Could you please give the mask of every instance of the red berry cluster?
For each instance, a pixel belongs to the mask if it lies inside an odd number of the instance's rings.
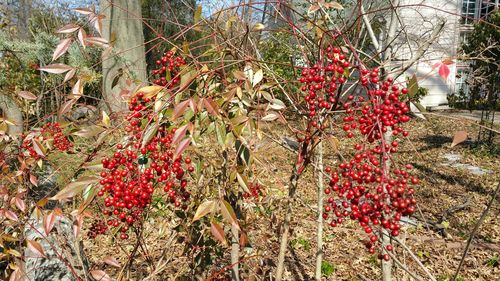
[[[306,93],[304,99],[307,104],[308,110],[308,114],[310,121],[310,126],[325,129],[325,124],[318,124],[319,118],[319,111],[324,110],[330,110],[337,102],[337,91],[340,85],[344,84],[346,82],[345,73],[350,66],[345,54],[337,47],[327,47],[325,50],[326,61],[324,65],[317,64],[312,67],[303,69],[301,74],[300,83],[304,84],[301,88],[302,91]]]
[[[249,186],[249,191],[251,192],[245,192],[243,195],[244,199],[248,199],[246,200],[252,199],[259,200],[260,197],[264,194],[263,189],[263,188],[259,183],[255,183]]]
[[[356,220],[370,237],[366,244],[368,251],[374,254],[379,238],[373,233],[375,229],[386,229],[391,236],[398,236],[401,228],[400,221],[402,216],[414,213],[416,201],[414,197],[415,190],[410,185],[418,184],[418,179],[407,172],[413,167],[407,164],[404,169],[397,168],[397,162],[387,166],[386,161],[393,160],[391,156],[397,152],[399,144],[397,140],[387,144],[383,135],[391,129],[394,136],[402,135],[406,137],[409,133],[400,126],[411,119],[405,114],[409,111],[407,104],[400,99],[408,93],[408,89],[400,89],[390,78],[385,81],[380,81],[378,68],[370,71],[362,68],[360,82],[366,91],[366,98],[362,96],[348,96],[343,106],[346,111],[343,128],[347,133],[347,137],[353,137],[356,132],[360,134],[362,141],[354,145],[355,152],[351,160],[339,164],[336,171],[331,171],[331,177],[329,187],[325,189],[325,193],[332,196],[328,200],[324,208],[323,218],[327,219],[332,214],[330,224],[333,228],[347,219]],[[388,261],[389,255],[380,253],[380,258]],[[384,251],[392,251],[393,245],[387,245]]]
[[[143,92],[138,92],[130,101],[129,106],[130,112],[126,118],[129,124],[124,128],[129,134],[129,138],[126,144],[117,144],[112,157],[102,159],[103,166],[107,171],[101,172],[101,189],[97,194],[104,197],[105,208],[103,214],[108,216],[107,225],[117,228],[121,231],[120,239],[128,239],[127,232],[136,222],[140,221],[145,210],[150,205],[155,190],[161,190],[166,193],[170,202],[176,207],[188,208],[186,204],[190,197],[190,193],[186,190],[187,184],[185,177],[185,171],[191,172],[195,169],[191,166],[183,168],[184,164],[188,165],[192,162],[190,158],[184,158],[180,155],[175,155],[175,146],[172,142],[173,135],[176,131],[175,127],[169,130],[166,124],[159,126],[155,134],[148,141],[144,142],[144,130],[149,122],[154,122],[154,117],[151,107],[154,98],[145,97]]]
[[[386,132],[391,128],[394,136],[401,134],[406,137],[409,134],[399,124],[409,122],[410,117],[406,115],[409,111],[408,105],[400,99],[408,93],[408,89],[398,87],[390,77],[384,82],[379,82],[379,70],[375,69],[370,72],[365,69],[360,71],[361,75],[360,82],[366,89],[367,93],[367,100],[362,96],[355,98],[351,94],[347,99],[343,106],[347,114],[344,118],[344,123],[343,130],[347,132],[348,137],[354,137],[352,130],[357,128],[362,135],[365,135],[370,143],[381,139]]]
[[[59,123],[55,122],[56,123],[48,123],[44,125],[41,130],[42,135],[47,139],[48,139],[52,138],[54,147],[60,151],[66,151],[73,146],[72,145],[71,143],[68,139],[63,133],[61,128],[60,127]]]
[[[413,196],[415,191],[409,184],[418,184],[418,179],[411,176],[406,170],[412,169],[411,165],[407,165],[404,169],[393,169],[389,174],[382,168],[379,160],[382,154],[382,149],[378,146],[373,149],[356,153],[351,161],[340,163],[337,171],[331,172],[331,177],[329,185],[325,190],[325,194],[330,195],[324,208],[323,218],[328,219],[331,213],[333,217],[330,222],[330,226],[334,227],[341,223],[347,218],[358,221],[366,233],[372,235],[366,245],[370,253],[374,253],[377,240],[377,236],[372,234],[374,227],[381,227],[385,229],[393,236],[399,236],[400,226],[399,222],[402,215],[409,215],[415,212],[416,201]],[[356,149],[361,150],[360,145],[356,144]]]
[[[379,238],[373,233],[375,229],[386,229],[391,236],[398,236],[401,228],[400,221],[402,216],[412,214],[415,210],[416,201],[414,197],[415,190],[410,185],[418,183],[418,179],[409,175],[408,170],[412,168],[409,164],[403,169],[397,168],[397,162],[387,166],[386,161],[393,160],[391,156],[398,151],[399,142],[385,143],[384,134],[391,130],[394,136],[408,136],[408,132],[400,126],[411,119],[407,115],[409,107],[403,100],[408,91],[397,86],[391,78],[381,82],[379,69],[369,70],[359,67],[359,83],[364,92],[356,97],[350,95],[344,101],[339,101],[342,85],[346,83],[346,70],[351,67],[344,53],[337,47],[329,47],[324,50],[325,57],[320,60],[324,62],[302,70],[300,81],[303,84],[301,90],[306,93],[304,99],[308,107],[309,124],[305,138],[299,138],[299,142],[310,141],[312,130],[325,130],[326,122],[320,123],[322,116],[338,104],[342,105],[346,113],[340,125],[350,139],[358,132],[362,140],[354,146],[355,152],[350,160],[339,164],[335,171],[328,167],[326,171],[331,174],[330,184],[324,191],[329,197],[324,207],[323,218],[330,219],[330,224],[333,228],[347,219],[356,220],[370,237],[366,244],[369,252],[374,253]],[[388,245],[384,251],[391,251],[394,246]],[[387,254],[379,256],[384,259],[390,258]]]
[[[21,145],[21,148],[27,151],[30,157],[41,160],[42,156],[36,152],[33,142],[36,138],[40,141],[48,141],[52,140],[52,143],[55,148],[60,151],[68,151],[72,146],[72,144],[64,134],[58,122],[52,123],[48,122],[40,129],[40,134],[33,138],[27,138],[23,135],[23,141]]]
[[[89,238],[93,239],[97,237],[98,235],[106,233],[108,228],[106,224],[101,220],[97,220],[99,221],[95,221],[91,226],[87,234]]]
[[[168,51],[158,60],[156,61],[156,65],[160,68],[152,70],[152,74],[156,76],[160,76],[160,78],[156,79],[154,83],[161,86],[166,86],[170,88],[177,84],[180,80],[180,67],[186,64],[182,57],[174,57],[174,52]],[[171,79],[171,81],[167,80],[167,72]]]

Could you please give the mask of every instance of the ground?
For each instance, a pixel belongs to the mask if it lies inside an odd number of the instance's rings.
[[[422,182],[416,192],[419,210],[409,220],[400,238],[438,280],[450,280],[458,265],[470,233],[486,206],[499,180],[500,164],[498,138],[491,145],[477,145],[478,128],[472,120],[427,115],[427,120],[414,119],[409,123],[410,139],[403,142],[398,155],[404,163],[412,163]],[[242,251],[241,271],[243,280],[269,280],[278,253],[280,228],[284,213],[278,206],[285,206],[281,201],[286,199],[288,180],[294,155],[281,147],[277,141],[287,134],[282,127],[263,129],[269,133],[253,147],[257,162],[267,168],[259,177],[268,190],[259,209],[252,203],[245,204],[246,224],[241,226],[247,234],[249,243]],[[286,280],[313,280],[315,266],[317,215],[317,189],[315,171],[311,166],[300,180],[298,198],[293,207],[292,231],[287,259]],[[347,223],[335,229],[325,225],[324,240],[325,280],[378,280],[381,273],[379,260],[365,251],[362,241],[367,238],[354,223]],[[497,199],[478,232],[460,273],[461,280],[496,280],[500,274],[500,226],[498,222],[499,206]],[[152,218],[146,227],[149,234],[146,239],[150,256],[155,260],[163,258],[154,280],[176,280],[189,272],[188,257],[177,258],[183,247],[176,243],[176,235],[168,228],[176,222],[168,218]],[[94,269],[104,269],[112,276],[118,275],[117,269],[103,263],[104,257],[113,256],[123,265],[126,261],[126,255],[121,248],[129,250],[132,246],[125,243],[114,244],[111,238],[102,237],[95,240],[84,240],[85,248]],[[425,274],[401,246],[396,246],[397,257],[409,270],[425,278]],[[201,270],[220,273],[219,277],[229,273],[223,266],[229,265],[229,248],[225,247],[217,266]],[[132,273],[131,280],[142,280],[148,270],[144,256],[139,256],[135,263],[136,272]],[[469,140],[455,147],[450,148],[455,132],[460,130],[468,132]],[[325,164],[333,166],[337,160],[331,142],[325,146]],[[396,267],[394,280],[410,280],[406,272]],[[350,143],[340,143],[336,149],[347,147]],[[457,160],[450,162],[450,155]],[[472,172],[468,167],[476,167]]]

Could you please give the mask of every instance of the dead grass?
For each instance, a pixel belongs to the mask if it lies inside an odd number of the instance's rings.
[[[449,280],[457,267],[467,239],[471,230],[485,208],[492,192],[499,180],[500,160],[497,155],[484,148],[473,148],[467,143],[450,149],[450,144],[456,130],[466,130],[474,140],[478,128],[469,122],[430,117],[427,121],[413,120],[409,125],[411,134],[410,141],[403,141],[399,154],[402,163],[412,163],[421,180],[421,184],[416,194],[421,212],[416,226],[406,227],[401,238],[439,280]],[[259,179],[267,188],[268,196],[264,199],[260,210],[251,206],[245,206],[246,222],[243,229],[247,232],[250,246],[241,250],[247,258],[241,264],[242,280],[262,280],[271,277],[278,251],[280,223],[283,217],[282,202],[286,196],[289,173],[295,156],[267,137],[254,144],[254,156],[260,171]],[[300,180],[298,199],[294,207],[291,241],[287,258],[286,279],[291,280],[313,280],[316,246],[315,238],[316,222],[316,181],[311,167]],[[324,256],[325,260],[334,266],[334,273],[324,280],[377,280],[380,276],[380,266],[377,258],[369,255],[361,242],[365,237],[354,224],[349,222],[334,230],[326,226]],[[465,280],[496,280],[500,274],[497,260],[500,249],[500,226],[498,222],[499,207],[498,199],[478,233],[460,275]],[[157,260],[161,256],[170,260],[167,266],[155,280],[182,280],[180,276],[189,276],[189,257],[176,257],[182,253],[182,245],[177,243],[165,244],[171,234],[170,226],[177,224],[167,216],[152,218],[146,227],[149,234],[146,240],[151,257]],[[116,269],[104,265],[102,261],[105,256],[114,255],[123,265],[126,261],[126,254],[109,237],[83,241],[94,268],[105,268],[112,275],[117,273]],[[461,154],[461,163],[475,165],[493,172],[480,177],[465,170],[444,165],[448,161],[442,157],[447,153]],[[470,206],[447,217],[444,223],[446,236],[432,228],[427,228],[425,221],[437,222],[448,208],[462,204],[470,199]],[[152,269],[147,267],[144,256],[139,256],[136,261],[136,270],[129,280],[142,280]],[[426,276],[399,246],[396,255],[409,268],[422,276]],[[325,163],[333,166],[338,160],[331,143],[326,147]],[[218,267],[201,269],[207,272],[213,272],[229,264],[229,251],[226,247],[224,256],[218,260]],[[282,126],[264,129],[277,140],[288,134]],[[396,280],[410,280],[403,270],[395,269]],[[341,151],[351,143],[341,143],[337,149]],[[121,246],[128,250],[132,246],[120,242]],[[494,145],[498,146],[498,139]]]

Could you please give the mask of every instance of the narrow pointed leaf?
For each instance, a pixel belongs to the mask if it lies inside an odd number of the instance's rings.
[[[26,240],[28,249],[32,251],[36,256],[37,257],[41,257],[46,258],[46,256],[42,247],[39,243],[33,240]]]
[[[83,191],[85,187],[91,184],[98,182],[99,180],[98,178],[91,176],[85,176],[76,181],[69,184],[63,189],[60,191],[54,196],[49,199],[54,200],[61,200],[73,197]]]
[[[80,26],[73,24],[68,24],[64,26],[56,31],[56,33],[72,33],[80,29]]]
[[[177,129],[172,138],[172,144],[177,144],[186,134],[188,126],[188,124],[185,125]]]
[[[260,83],[262,81],[263,77],[263,73],[262,69],[258,69],[260,70],[256,71],[253,77],[253,81],[252,82],[254,88],[258,83]]]
[[[61,74],[66,72],[72,69],[73,68],[69,66],[64,64],[56,63],[57,64],[52,64],[41,67],[39,67],[40,72],[41,71],[44,71],[50,73],[57,74]]]
[[[18,96],[25,99],[30,100],[37,100],[37,96],[32,93],[28,91],[21,91],[17,93]]]
[[[66,53],[70,46],[72,42],[72,40],[71,38],[67,38],[60,41],[55,50],[52,57],[52,61],[56,60],[57,59]]]
[[[214,210],[215,206],[215,202],[212,200],[208,201],[206,201],[201,204],[200,205],[197,209],[192,221],[194,222],[194,221],[198,220],[203,217],[210,213]]]
[[[181,155],[186,149],[190,144],[191,140],[189,138],[185,138],[187,139],[182,140],[177,147],[175,153],[175,157],[173,158],[177,158],[177,156]]]
[[[225,236],[224,232],[222,228],[219,224],[214,221],[211,222],[211,227],[210,229],[213,236],[219,241],[224,244],[226,244]]]
[[[121,268],[121,267],[120,263],[116,260],[116,258],[108,256],[103,259],[103,262],[109,265],[117,268]]]
[[[237,226],[239,229],[239,227],[236,215],[232,207],[227,201],[223,200],[221,200],[220,203],[220,207],[222,216],[230,223],[233,225]]]

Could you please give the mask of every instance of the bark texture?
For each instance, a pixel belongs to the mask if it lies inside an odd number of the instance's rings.
[[[113,112],[118,112],[126,110],[127,106],[122,97],[123,90],[132,90],[147,80],[143,27],[141,8],[141,1],[129,0],[101,0],[100,3],[102,12],[106,17],[103,21],[103,37],[108,40],[113,47],[113,53],[108,57],[103,57],[102,68],[103,66],[103,95],[107,109]],[[130,79],[133,83],[129,85],[126,81]]]

